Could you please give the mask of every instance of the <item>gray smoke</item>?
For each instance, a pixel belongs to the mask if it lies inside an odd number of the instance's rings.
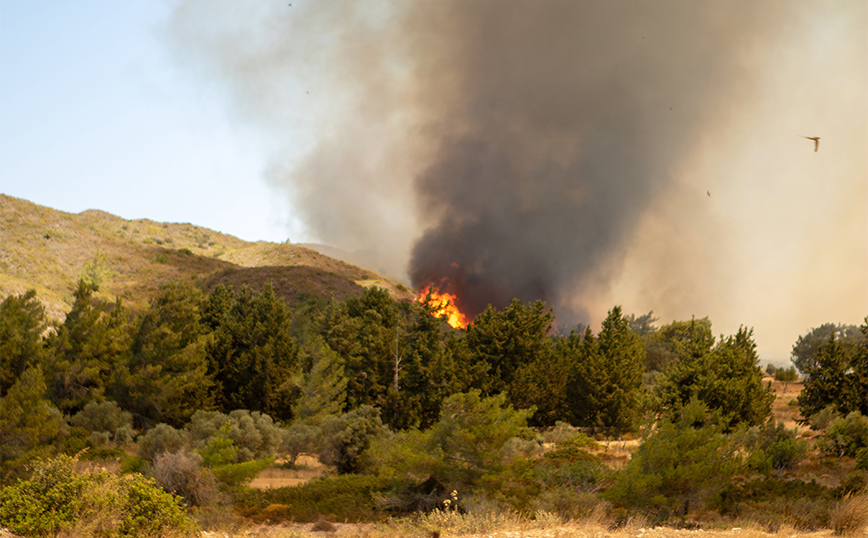
[[[347,250],[368,252],[384,268],[404,263],[413,285],[441,284],[458,294],[461,308],[473,316],[490,304],[502,308],[513,296],[528,301],[540,299],[554,306],[562,322],[588,322],[589,315],[581,299],[607,289],[617,277],[646,210],[671,192],[683,159],[732,107],[751,98],[756,77],[757,53],[788,22],[783,3],[745,1],[414,0],[410,2],[315,2],[304,0],[272,4],[185,0],[178,3],[168,33],[187,63],[224,82],[237,117],[260,128],[274,149],[268,178],[291,196],[303,222],[318,240]]]
[[[750,89],[749,54],[759,37],[773,33],[775,23],[751,2],[579,2],[573,1],[513,2],[473,0],[424,4],[414,15],[409,41],[425,86],[419,99],[430,113],[428,143],[435,148],[431,164],[416,177],[414,186],[423,207],[435,209],[435,217],[413,249],[409,270],[414,284],[437,283],[444,275],[471,316],[491,304],[502,308],[513,296],[528,301],[541,299],[555,306],[561,318],[587,322],[588,315],[573,300],[587,288],[604,288],[615,278],[636,229],[649,203],[670,191],[680,162],[716,116],[710,112],[728,106]]]

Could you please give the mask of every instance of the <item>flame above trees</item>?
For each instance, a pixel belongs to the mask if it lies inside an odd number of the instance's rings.
[[[456,305],[457,296],[450,293],[442,292],[430,285],[422,288],[418,297],[419,302],[431,309],[431,315],[441,318],[444,318],[449,325],[457,329],[462,329],[466,328],[469,322],[464,314],[460,311]]]

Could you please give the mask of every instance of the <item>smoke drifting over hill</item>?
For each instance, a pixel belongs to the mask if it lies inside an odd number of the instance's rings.
[[[611,299],[675,317],[749,306],[731,295],[735,286],[762,287],[741,273],[761,260],[744,261],[757,221],[782,209],[731,204],[745,193],[747,170],[763,160],[759,154],[738,155],[756,123],[747,119],[750,114],[780,114],[785,102],[802,121],[779,126],[775,147],[765,147],[765,158],[785,145],[812,152],[798,145],[794,130],[817,128],[816,114],[806,117],[794,108],[818,95],[814,90],[783,99],[769,96],[803,80],[780,81],[820,63],[814,58],[799,66],[787,51],[813,19],[831,16],[843,30],[864,37],[864,5],[843,1],[824,13],[808,13],[803,2],[697,2],[444,0],[403,2],[299,2],[262,5],[186,0],[179,3],[168,31],[182,58],[226,87],[236,117],[257,127],[273,150],[267,177],[291,197],[307,230],[317,240],[348,250],[363,250],[378,260],[373,269],[405,270],[415,286],[446,278],[471,316],[491,304],[501,307],[514,297],[553,304],[561,322],[587,322],[600,317],[600,305]],[[801,161],[761,170],[763,181],[775,188],[802,166]],[[845,170],[851,195],[865,169]],[[864,66],[852,77],[854,92],[865,86]],[[865,141],[864,125],[846,131]],[[785,211],[779,215],[784,223],[796,218]]]

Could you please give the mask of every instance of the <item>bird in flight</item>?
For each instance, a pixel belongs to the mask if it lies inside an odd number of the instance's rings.
[[[819,145],[820,137],[812,137],[801,135],[805,138],[814,141],[815,152],[819,151],[818,150]]]
[[[711,196],[710,191],[707,191],[708,198],[709,197]]]

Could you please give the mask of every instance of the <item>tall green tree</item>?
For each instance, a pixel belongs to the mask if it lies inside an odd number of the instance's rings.
[[[4,397],[0,398],[0,462],[0,482],[7,483],[13,478],[23,475],[24,465],[33,460],[50,456],[55,450],[55,444],[61,438],[63,422],[61,414],[46,397],[47,388],[40,365],[36,365],[27,369],[15,383]]]
[[[818,368],[816,355],[821,347],[833,336],[843,346],[847,348],[855,348],[865,345],[868,339],[856,325],[827,323],[809,330],[806,334],[799,336],[792,349],[791,356],[793,364],[802,374],[807,375],[809,371]]]
[[[207,322],[215,326],[211,339],[206,346],[208,361],[208,374],[215,383],[215,395],[217,406],[226,412],[236,409],[244,409],[263,412],[282,420],[292,419],[292,404],[295,393],[291,379],[297,365],[298,348],[290,333],[291,313],[283,300],[277,297],[270,283],[257,294],[245,286],[233,295],[230,309],[226,310],[227,291],[219,287],[206,304]]]
[[[684,356],[701,356],[710,351],[714,343],[714,338],[711,331],[711,323],[708,318],[694,319],[687,321],[675,321],[658,329],[642,320],[643,316],[631,322],[634,332],[638,330],[645,346],[645,355],[646,371],[664,372]]]
[[[680,360],[670,368],[659,389],[661,405],[671,415],[677,413],[695,397],[714,412],[719,413],[723,426],[727,431],[742,423],[753,426],[763,424],[770,414],[774,396],[770,388],[762,386],[762,376],[752,330],[742,327],[736,334],[722,339],[711,349],[689,345],[682,346]]]
[[[4,396],[10,388],[27,368],[42,362],[44,351],[43,335],[48,327],[44,306],[36,298],[36,291],[31,289],[21,295],[9,295],[0,304],[0,396]]]
[[[384,403],[388,389],[394,380],[394,343],[396,331],[399,327],[399,314],[395,303],[385,290],[375,287],[367,289],[360,297],[351,298],[339,303],[332,303],[326,311],[321,323],[321,332],[326,342],[343,360],[344,372],[347,377],[347,410],[354,409],[362,405],[380,406]]]
[[[534,407],[536,411],[529,421],[533,427],[553,427],[558,421],[562,421],[571,415],[570,403],[568,397],[570,378],[577,360],[575,350],[568,344],[570,338],[556,338],[549,352],[540,354],[530,363],[521,366],[517,371],[509,388],[509,399],[515,407],[524,409]]]
[[[532,364],[550,353],[551,342],[548,336],[553,320],[553,313],[541,300],[529,306],[516,298],[499,313],[494,307],[490,307],[476,317],[467,329],[464,341],[474,359],[487,365],[487,370],[482,378],[477,380],[477,386],[486,396],[508,391],[515,375],[522,366]]]
[[[819,346],[810,361],[802,362],[801,367],[805,376],[804,387],[798,398],[799,407],[803,416],[808,417],[820,411],[828,405],[833,405],[841,415],[845,415],[855,411],[868,415],[868,345],[865,341],[857,343],[850,339],[841,339],[836,332],[831,332],[825,342]],[[868,336],[868,317],[861,330]]]
[[[113,395],[123,407],[134,414],[136,425],[142,429],[163,422],[179,427],[188,421],[196,409],[208,409],[214,406],[212,391],[213,383],[207,374],[207,327],[201,321],[201,306],[204,300],[202,293],[190,284],[169,283],[163,286],[158,296],[151,301],[148,309],[138,318],[127,360],[118,366],[114,376]]]
[[[111,376],[129,352],[130,338],[129,314],[119,300],[113,304],[95,298],[91,286],[80,280],[74,294],[74,303],[65,320],[49,338],[47,347],[52,355],[46,366],[50,394],[60,409],[71,414],[81,410],[88,401],[101,401],[105,399]]]
[[[580,341],[576,335],[572,335],[570,341],[576,355],[574,366],[569,378],[569,399],[572,418],[574,424],[617,435],[633,429],[638,423],[642,376],[645,369],[643,345],[638,335],[629,329],[629,321],[622,313],[621,308],[616,306],[609,313],[603,324],[599,336],[595,338],[588,328]]]
[[[308,335],[301,347],[300,360],[304,366],[293,375],[292,381],[299,393],[293,419],[309,424],[319,424],[328,416],[341,414],[345,408],[347,380],[340,357],[330,348],[319,335]]]
[[[383,407],[384,420],[390,427],[403,429],[411,427],[428,428],[438,419],[442,402],[450,395],[468,390],[475,375],[474,369],[481,370],[464,346],[464,355],[455,352],[463,340],[463,331],[452,329],[442,318],[432,315],[433,308],[425,304],[406,303],[398,305],[402,312],[400,328],[396,332],[395,347],[392,351],[393,383],[388,390],[386,402]]]

